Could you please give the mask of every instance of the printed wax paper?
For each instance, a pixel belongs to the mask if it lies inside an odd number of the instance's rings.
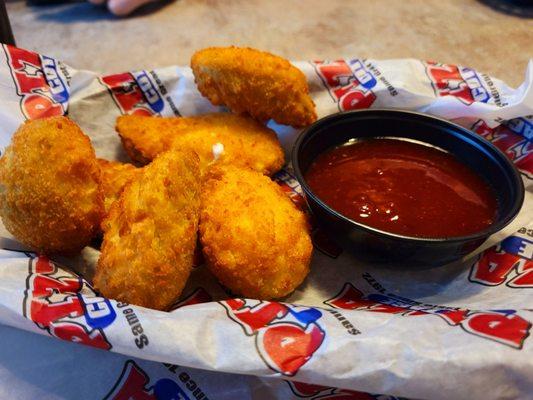
[[[49,259],[22,246],[2,227],[0,246],[0,398],[38,399],[266,399],[270,398],[319,399],[527,399],[533,395],[533,340],[531,336],[533,312],[533,215],[531,198],[533,190],[533,61],[528,66],[525,82],[515,90],[503,82],[470,68],[411,59],[383,60],[348,58],[343,60],[294,62],[305,74],[320,117],[343,110],[367,108],[396,108],[420,111],[450,119],[480,134],[505,152],[522,174],[527,193],[523,208],[515,221],[464,261],[432,269],[390,268],[362,263],[316,229],[313,236],[315,248],[309,277],[293,294],[279,302],[230,297],[203,265],[195,268],[180,300],[166,313],[102,298],[90,285],[99,250],[87,247],[78,257]],[[90,137],[98,157],[128,161],[113,126],[119,114],[185,116],[227,109],[213,106],[198,93],[190,68],[176,66],[102,76],[94,72],[75,69],[51,57],[4,45],[0,55],[0,153],[9,143],[13,133],[24,119],[66,114]],[[274,178],[294,201],[303,205],[302,192],[290,169],[289,152],[299,131],[270,122],[286,152],[288,165]]]

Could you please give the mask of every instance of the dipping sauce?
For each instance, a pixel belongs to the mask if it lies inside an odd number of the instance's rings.
[[[496,218],[497,203],[495,195],[487,183],[473,171],[450,154],[438,149],[414,142],[391,138],[371,138],[348,143],[330,150],[318,156],[307,171],[305,178],[313,192],[327,205],[350,219],[381,230],[406,236],[443,238],[462,236],[476,233],[490,226]]]

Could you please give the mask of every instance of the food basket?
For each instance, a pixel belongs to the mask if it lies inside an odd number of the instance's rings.
[[[322,235],[314,235],[315,248],[310,273],[303,285],[283,301],[264,301],[230,297],[203,266],[196,267],[179,301],[170,312],[157,311],[102,298],[91,285],[98,249],[87,247],[78,257],[50,259],[27,250],[3,229],[0,254],[0,328],[4,341],[0,355],[0,398],[196,398],[260,398],[357,399],[388,398],[526,398],[533,393],[533,342],[531,338],[533,299],[533,218],[531,198],[533,187],[533,63],[529,65],[525,82],[517,89],[471,68],[410,59],[378,60],[352,58],[343,60],[294,62],[307,78],[319,118],[343,110],[380,107],[420,111],[449,119],[485,137],[511,158],[521,173],[526,190],[525,204],[515,221],[462,262],[431,269],[392,269],[363,263]],[[26,119],[68,114],[90,138],[99,158],[128,161],[114,128],[116,117],[122,114],[184,116],[227,110],[212,105],[197,91],[190,68],[178,66],[105,75],[75,69],[52,57],[5,45],[0,55],[0,151],[4,151],[18,125]],[[302,192],[288,163],[274,178],[294,201],[302,202]],[[288,156],[299,131],[271,122]]]

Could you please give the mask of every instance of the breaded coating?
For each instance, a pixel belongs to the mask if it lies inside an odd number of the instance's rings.
[[[49,254],[58,253],[71,254],[80,250],[88,244],[97,231],[104,211],[103,196],[100,187],[100,172],[90,140],[75,123],[66,117],[54,117],[50,118],[26,121],[15,133],[10,144],[0,159],[0,214],[5,226],[18,240],[42,253]]]
[[[287,60],[269,53],[249,48],[227,47],[211,47],[196,52],[191,59],[191,67],[200,93],[207,98],[215,105],[225,105],[237,114],[246,113],[260,121],[272,119],[281,124],[290,125],[294,127],[304,127],[314,122],[317,117],[314,104],[309,95],[309,88],[304,74]]]
[[[308,273],[312,249],[307,220],[303,212],[299,210],[278,185],[266,177],[252,170],[231,166],[216,166],[208,171],[202,189],[202,203],[200,215],[200,239],[207,265],[220,282],[235,294],[258,299],[268,299],[286,296],[302,283]]]
[[[101,171],[101,185],[104,197],[104,206],[106,215],[109,213],[111,206],[119,197],[125,186],[134,179],[142,175],[143,169],[135,167],[134,165],[114,161],[110,161],[103,159],[97,159],[97,161]]]
[[[127,115],[118,117],[116,128],[121,138],[126,151],[133,160],[141,164],[145,164],[149,162],[159,154],[172,148],[190,149],[196,152],[200,158],[200,167],[203,172],[213,160],[213,145],[220,143],[224,146],[224,152],[217,162],[250,167],[262,173],[270,175],[279,170],[284,164],[284,154],[275,132],[252,119],[248,117],[227,113],[213,113],[189,117],[172,117],[168,118]]]
[[[174,138],[178,135],[186,131],[191,125],[190,118],[172,117],[159,117],[132,115],[122,115],[117,118],[115,127],[121,139],[123,145],[130,158],[135,162],[141,165],[145,165],[149,163],[158,155],[170,149]]]
[[[149,166],[145,167],[141,176],[127,184],[117,202],[112,205],[110,213],[103,223],[104,238],[94,280],[95,287],[106,297],[146,307],[162,310],[166,309],[179,297],[192,269],[193,255],[196,244],[200,201],[200,180],[199,161],[197,155],[190,151],[174,151],[164,153],[156,158]]]

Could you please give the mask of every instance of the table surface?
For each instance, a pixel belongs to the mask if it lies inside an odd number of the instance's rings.
[[[469,66],[503,80],[512,86],[518,86],[524,79],[524,73],[529,58],[533,57],[533,21],[500,13],[475,0],[326,0],[182,0],[166,2],[149,10],[127,18],[115,18],[103,8],[82,2],[41,7],[30,7],[23,1],[7,1],[7,7],[18,46],[56,57],[79,69],[87,69],[105,73],[189,63],[190,57],[195,50],[208,46],[231,45],[250,46],[269,51],[293,60],[347,57],[356,57],[381,59],[410,57]]]

